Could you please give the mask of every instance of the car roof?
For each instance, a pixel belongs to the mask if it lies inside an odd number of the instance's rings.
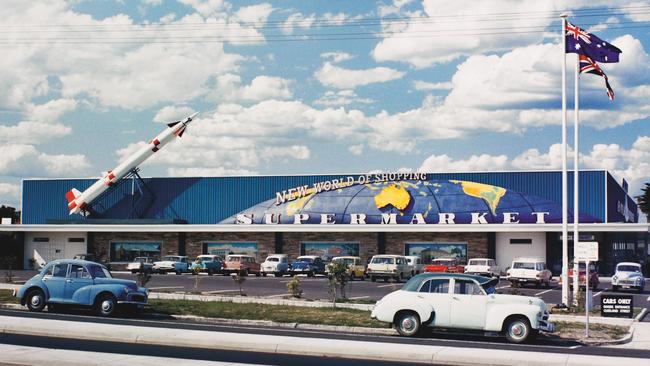
[[[378,258],[385,257],[392,257],[390,258],[397,257],[405,257],[402,255],[397,255],[387,254],[383,254],[381,255],[374,255],[373,258],[378,257]]]
[[[632,262],[621,262],[616,265],[617,266],[621,265],[625,265],[636,266],[640,267],[642,266],[638,263]]]
[[[289,255],[285,254],[270,254],[266,257],[268,258],[269,257],[286,257]]]
[[[94,262],[85,260],[77,259],[55,259],[47,264],[54,263],[77,264],[80,265],[87,265],[92,264],[101,266],[101,264],[99,263]]]
[[[349,259],[347,258],[354,259],[360,259],[360,257],[356,256],[336,256],[338,257],[333,257],[332,260],[337,259]]]
[[[240,254],[229,254],[228,257],[253,257],[252,255]]]
[[[297,257],[299,258],[319,258],[319,256],[313,255],[303,255],[301,256]]]
[[[515,262],[542,262],[546,263],[546,261],[540,258],[528,257],[522,257],[520,258],[516,258],[512,261]]]
[[[495,259],[489,258],[470,258],[469,261],[476,260],[493,260]]]
[[[412,277],[415,278],[421,278],[422,281],[430,279],[439,278],[449,278],[468,279],[475,280],[481,285],[482,285],[495,280],[492,278],[475,275],[464,274],[456,273],[423,273]]]

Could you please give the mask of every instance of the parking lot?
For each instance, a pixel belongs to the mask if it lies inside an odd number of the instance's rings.
[[[164,275],[153,274],[147,286],[151,291],[172,292],[188,292],[199,291],[205,294],[228,295],[239,291],[239,287],[232,277],[219,275],[209,276],[205,274],[199,275],[198,288],[195,288],[197,277],[190,274],[177,275],[173,274]],[[292,279],[288,276],[277,278],[272,276],[264,277],[248,276],[242,286],[244,293],[248,296],[254,296],[270,298],[281,298],[288,295],[287,283]],[[346,294],[349,299],[363,302],[381,299],[384,295],[401,288],[404,283],[386,282],[381,281],[373,282],[367,279],[363,281],[358,280],[347,283]],[[502,279],[496,288],[497,292],[506,294],[517,293],[522,295],[539,297],[549,304],[557,304],[561,302],[561,286],[554,280],[549,288],[527,286],[513,289],[508,281]],[[328,281],[324,276],[308,277],[300,274],[301,287],[304,292],[303,297],[307,299],[326,299],[330,297],[328,290]],[[650,312],[650,281],[648,281],[642,294],[631,290],[620,291],[616,293],[633,295],[634,307],[646,307]],[[599,304],[601,295],[612,292],[609,278],[601,278],[597,291],[590,293],[595,305]],[[24,281],[37,272],[31,271],[15,271],[15,282]],[[113,275],[118,278],[135,280],[137,276],[128,272],[113,271]],[[644,321],[650,321],[650,315],[645,317]]]

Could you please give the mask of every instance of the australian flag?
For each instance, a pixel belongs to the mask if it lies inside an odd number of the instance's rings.
[[[566,28],[566,53],[575,53],[587,56],[587,57],[596,62],[611,63],[619,62],[619,54],[623,51],[611,44],[602,40],[596,36],[574,25],[567,21]]]
[[[608,98],[613,101],[614,99],[614,92],[609,83],[607,75],[601,69],[598,64],[588,57],[582,54],[579,55],[580,67],[580,73],[589,73],[594,74],[600,76],[604,78],[607,91]]]

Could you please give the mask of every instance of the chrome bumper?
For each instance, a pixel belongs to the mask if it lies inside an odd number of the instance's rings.
[[[541,331],[550,333],[554,333],[556,329],[555,324],[552,323],[547,321],[540,321],[539,324],[539,328],[537,328]]]

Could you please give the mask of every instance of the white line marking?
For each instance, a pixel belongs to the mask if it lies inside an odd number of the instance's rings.
[[[650,302],[650,295],[647,299],[648,302]]]
[[[153,290],[168,289],[181,289],[185,287],[183,286],[172,286],[168,287],[150,287],[149,290]]]
[[[538,296],[549,292],[555,290],[553,289],[550,289],[534,294],[534,296]]]
[[[359,296],[357,297],[351,297],[348,299],[353,300],[362,299],[369,298],[369,296]]]
[[[601,294],[607,290],[608,289],[604,289],[602,290],[599,292],[598,292],[591,297],[595,298],[597,296],[601,295]]]

